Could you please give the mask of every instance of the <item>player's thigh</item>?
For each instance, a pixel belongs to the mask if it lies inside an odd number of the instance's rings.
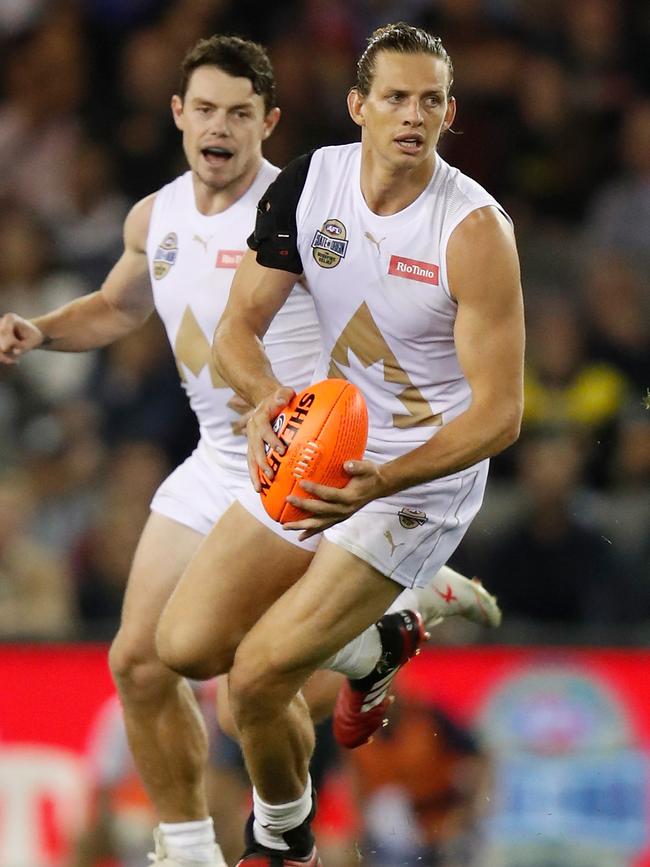
[[[374,567],[337,545],[323,539],[311,564],[303,576],[263,615],[240,645],[231,679],[231,695],[243,686],[247,689],[263,682],[283,682],[298,689],[311,673],[322,663],[379,618],[401,590],[400,586],[377,571]]]
[[[260,522],[238,503],[234,503],[221,518],[203,541],[175,589],[161,617],[158,632],[158,647],[174,666],[184,668],[183,662],[212,661],[212,670],[200,676],[211,676],[228,670],[234,651],[242,638],[265,611],[305,572],[314,553],[294,545]]]
[[[123,605],[120,628],[112,652],[112,664],[120,668],[127,667],[134,662],[155,657],[155,634],[160,615],[191,558],[198,548],[203,538],[200,533],[168,517],[152,512],[149,516],[136,549],[128,581]]]

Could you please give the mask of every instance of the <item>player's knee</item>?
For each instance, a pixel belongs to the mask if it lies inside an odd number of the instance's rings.
[[[239,729],[254,717],[263,707],[267,707],[263,680],[260,673],[239,662],[236,657],[229,679],[230,686],[229,691],[231,711],[235,725]]]
[[[161,621],[156,634],[156,651],[160,660],[173,671],[188,678],[199,680],[205,680],[229,671],[233,660],[234,650],[228,642],[216,647],[213,642],[209,648],[201,644],[191,626],[182,625]]]
[[[129,639],[121,630],[113,642],[109,654],[109,665],[115,683],[122,698],[133,701],[145,701],[155,700],[176,682],[177,676],[158,659],[152,649],[148,652],[137,642]]]
[[[289,701],[291,696],[287,691],[283,668],[274,657],[273,651],[263,657],[241,650],[237,652],[229,677],[229,695],[232,713],[237,726],[244,725],[259,714],[266,715],[271,706]]]

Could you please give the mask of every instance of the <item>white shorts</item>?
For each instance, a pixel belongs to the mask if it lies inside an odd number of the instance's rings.
[[[488,471],[488,460],[456,475],[436,480],[401,492],[393,496],[373,501],[346,520],[324,531],[324,537],[367,562],[384,575],[405,587],[425,586],[453,554],[482,503]]]
[[[189,527],[202,535],[207,535],[214,525],[235,501],[240,501],[255,518],[285,540],[307,550],[315,550],[318,541],[297,542],[297,534],[285,532],[280,525],[269,517],[251,483],[245,463],[241,471],[220,465],[216,451],[201,438],[193,453],[166,478],[155,493],[151,503],[151,510]]]

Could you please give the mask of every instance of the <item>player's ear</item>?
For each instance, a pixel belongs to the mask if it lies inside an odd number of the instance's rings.
[[[364,101],[363,97],[356,87],[352,87],[348,93],[347,102],[349,113],[353,121],[359,126],[365,126],[365,120],[363,116],[363,107]]]
[[[454,97],[450,97],[448,101],[448,105],[443,124],[442,130],[445,131],[449,129],[452,125],[455,118],[456,112],[456,101]]]
[[[181,97],[176,94],[172,96],[171,103],[171,108],[174,121],[176,126],[179,130],[183,130],[183,101]]]
[[[263,140],[267,139],[272,134],[280,119],[281,115],[281,111],[279,107],[273,107],[266,115],[264,119],[264,123]]]

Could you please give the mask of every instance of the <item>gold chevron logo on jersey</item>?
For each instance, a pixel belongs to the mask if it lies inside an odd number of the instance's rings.
[[[336,267],[345,256],[348,244],[346,227],[340,220],[333,218],[328,218],[316,232],[312,241],[313,257],[319,266],[328,269]]]
[[[158,245],[153,258],[153,275],[156,280],[160,280],[166,276],[175,262],[178,254],[178,238],[176,232],[170,232],[164,238],[162,242]]]

